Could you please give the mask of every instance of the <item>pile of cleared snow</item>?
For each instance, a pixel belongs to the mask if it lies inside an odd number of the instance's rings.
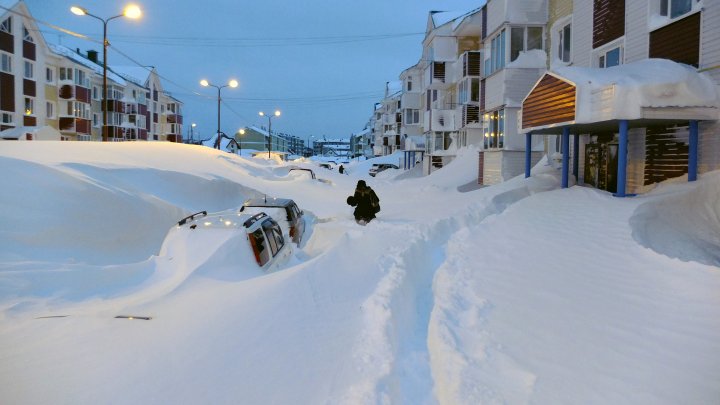
[[[689,190],[683,193],[674,194],[648,202],[640,206],[630,220],[634,239],[639,243],[661,254],[687,261],[695,261],[720,267],[720,192],[720,173],[714,172],[703,175],[701,183],[666,186],[670,189],[680,188]],[[663,193],[664,188],[662,187],[652,193]]]

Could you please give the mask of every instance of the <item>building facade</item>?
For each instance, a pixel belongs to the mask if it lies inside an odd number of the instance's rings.
[[[98,52],[93,50],[82,52],[46,42],[24,2],[2,0],[0,4],[7,9],[0,9],[0,131],[25,134],[19,139],[32,139],[32,134],[45,127],[57,131],[59,140],[96,141],[106,138],[110,141],[156,140],[182,142],[182,102],[163,91],[159,77],[153,68],[134,67],[144,72],[129,79],[122,68],[108,67],[107,95],[103,97],[103,68],[98,59]],[[107,111],[107,126],[103,128],[103,111]],[[103,98],[108,100],[103,106]]]
[[[664,180],[680,177],[695,180],[698,174],[720,167],[719,115],[720,103],[720,31],[713,28],[720,24],[720,4],[711,1],[637,0],[604,1],[600,0],[574,0],[571,5],[566,1],[551,1],[549,12],[555,19],[550,29],[550,69],[535,85],[524,101],[520,127],[527,138],[544,137],[548,149],[561,159],[564,188],[572,181],[612,192],[620,196],[645,192]],[[632,98],[632,104],[622,104]]]

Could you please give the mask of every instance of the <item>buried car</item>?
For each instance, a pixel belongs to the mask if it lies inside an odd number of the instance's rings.
[[[268,213],[286,230],[293,242],[299,245],[303,237],[305,230],[305,225],[304,212],[298,208],[297,204],[292,199],[272,198],[256,198],[245,201],[239,212],[252,214],[262,212]]]
[[[242,267],[255,266],[252,262],[253,256],[257,265],[265,272],[276,270],[288,261],[293,251],[292,245],[285,240],[282,229],[272,217],[263,212],[255,214],[248,214],[238,213],[235,209],[209,214],[205,210],[186,217],[179,221],[176,227],[170,230],[164,244],[174,245],[174,250],[209,249],[215,248],[230,252],[229,256],[232,264]]]
[[[379,173],[388,169],[398,169],[400,168],[396,165],[387,163],[382,163],[378,164],[373,164],[368,173],[370,176],[374,177]]]

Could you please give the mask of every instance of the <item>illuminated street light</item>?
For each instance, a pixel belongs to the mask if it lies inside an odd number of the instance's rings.
[[[268,120],[268,158],[270,158],[272,138],[271,129],[272,117],[274,116],[279,117],[281,114],[280,110],[276,110],[273,114],[266,114],[262,111],[258,112],[260,116],[267,116]]]
[[[216,139],[215,148],[220,149],[221,140],[220,131],[220,109],[221,99],[221,89],[227,87],[235,88],[238,87],[238,81],[232,78],[226,85],[218,86],[213,84],[209,82],[205,79],[201,79],[200,84],[204,87],[208,87],[208,86],[217,88],[217,135]]]
[[[107,38],[107,25],[109,21],[123,16],[132,19],[137,19],[141,17],[142,13],[140,9],[137,5],[131,4],[126,6],[122,14],[105,19],[89,13],[87,9],[73,5],[70,9],[72,13],[81,16],[87,15],[103,22],[103,95],[102,100],[103,122],[102,137],[104,142],[108,141],[107,128],[107,60],[107,48],[109,45]]]

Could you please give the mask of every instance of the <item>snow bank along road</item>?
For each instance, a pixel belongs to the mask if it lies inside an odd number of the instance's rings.
[[[646,196],[618,200],[603,192],[577,187],[559,191],[556,173],[548,167],[537,167],[531,179],[514,179],[504,184],[465,193],[456,190],[473,179],[473,150],[433,176],[395,181],[387,174],[368,180],[381,197],[382,213],[366,227],[356,225],[344,200],[368,168],[350,164],[351,177],[316,168],[319,181],[286,173],[281,164],[235,157],[208,149],[184,145],[16,143],[0,151],[0,169],[13,175],[0,178],[0,222],[10,225],[0,232],[0,345],[0,402],[5,403],[347,403],[469,404],[486,403],[710,403],[720,395],[720,276],[717,266],[718,242],[706,235],[720,229],[717,208],[707,190],[720,187],[720,175],[709,174],[696,184],[670,185]],[[239,268],[231,249],[210,243],[182,256],[156,255],[168,226],[188,212],[225,209],[264,194],[296,199],[310,221],[305,241],[285,270],[265,275]],[[676,227],[666,213],[684,212],[691,223],[704,223],[704,228]],[[116,320],[118,314],[151,315],[152,321]],[[679,231],[683,236],[685,257],[670,248]]]

